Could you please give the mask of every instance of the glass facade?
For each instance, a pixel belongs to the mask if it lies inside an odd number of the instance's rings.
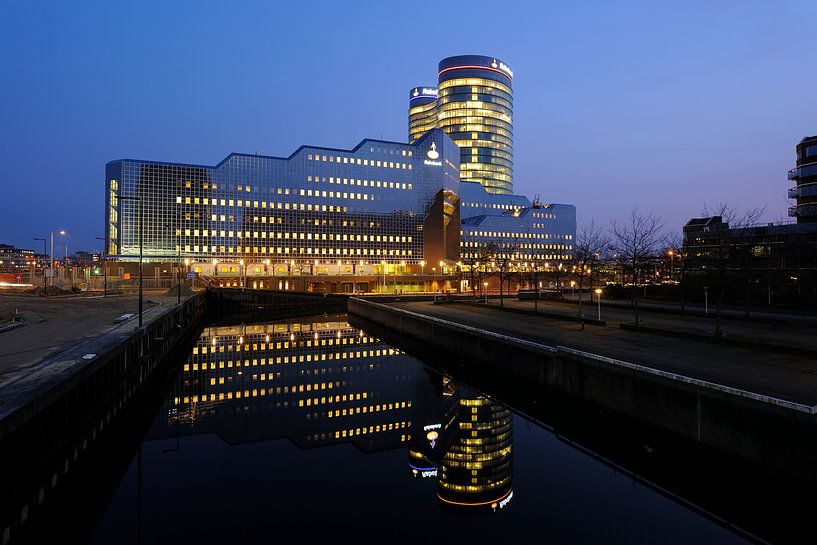
[[[438,91],[435,87],[419,86],[412,89],[409,100],[409,143],[413,143],[425,133],[437,127],[437,105]]]
[[[107,255],[118,259],[134,259],[140,254],[140,236],[145,259],[155,261],[189,259],[196,261],[195,272],[216,272],[241,259],[266,262],[261,273],[279,270],[284,261],[288,270],[370,274],[379,263],[384,269],[444,261],[448,263],[478,259],[489,246],[496,259],[510,255],[522,261],[570,259],[576,227],[574,206],[532,202],[526,197],[512,194],[512,69],[496,58],[470,55],[445,58],[439,63],[439,87],[417,86],[409,91],[408,144],[367,139],[351,150],[303,146],[286,158],[233,153],[216,166],[194,165],[122,159],[108,163],[106,171],[106,211],[105,224]],[[338,268],[327,271],[326,263]]]
[[[108,163],[106,171],[106,233],[108,254],[120,258],[138,257],[141,230],[144,258],[156,260],[184,257],[199,260],[239,258],[304,261],[416,263],[425,258],[424,242],[433,204],[446,194],[458,194],[459,181],[459,150],[441,130],[430,131],[412,145],[367,139],[351,150],[303,146],[286,158],[233,153],[216,166],[189,165],[132,160],[119,160]],[[446,260],[457,256],[438,256]]]
[[[461,217],[461,259],[471,262],[483,256],[489,245],[495,245],[494,256],[500,258],[512,257],[522,261],[551,261],[555,263],[570,259],[573,252],[576,227],[576,211],[574,205],[533,203],[525,196],[489,194],[481,185],[471,182],[462,182],[460,193]]]
[[[418,137],[423,131],[434,127],[442,128],[461,149],[460,166],[461,181],[481,183],[489,193],[510,194],[513,189],[513,106],[512,84],[513,72],[507,64],[495,58],[477,55],[462,55],[443,59],[439,64],[437,99],[432,105],[430,97],[422,95],[426,88],[416,87],[410,93],[409,122],[409,141]],[[430,124],[435,117],[436,125]]]

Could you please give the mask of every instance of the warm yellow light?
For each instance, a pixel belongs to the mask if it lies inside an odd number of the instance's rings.
[[[594,290],[597,295],[600,295],[602,293],[602,289],[598,288]]]

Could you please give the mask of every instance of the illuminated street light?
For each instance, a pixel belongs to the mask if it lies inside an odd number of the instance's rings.
[[[597,295],[598,313],[598,320],[601,321],[600,306],[600,301],[602,292],[602,288],[598,288],[594,290]]]

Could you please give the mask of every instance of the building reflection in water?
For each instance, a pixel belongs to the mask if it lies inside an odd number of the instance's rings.
[[[147,440],[213,433],[230,445],[287,438],[301,449],[351,443],[365,453],[406,447],[412,477],[437,479],[439,506],[476,513],[504,509],[512,495],[512,414],[507,408],[459,384],[446,375],[426,370],[415,359],[351,326],[342,318],[315,317],[284,320],[267,323],[205,328],[183,368],[165,408],[166,418],[158,419]]]

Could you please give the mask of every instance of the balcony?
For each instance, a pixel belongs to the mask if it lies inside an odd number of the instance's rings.
[[[788,171],[788,180],[796,180],[798,177],[797,168],[793,168]]]
[[[802,185],[788,189],[788,197],[793,199],[805,197],[813,197],[817,196],[817,183],[811,183]]]
[[[807,204],[802,204],[798,206],[792,207],[789,208],[788,215],[791,217],[808,217],[817,216],[817,203],[811,203]]]
[[[799,216],[797,207],[796,206],[794,207],[789,207],[788,212],[788,216],[791,217],[795,217]]]

